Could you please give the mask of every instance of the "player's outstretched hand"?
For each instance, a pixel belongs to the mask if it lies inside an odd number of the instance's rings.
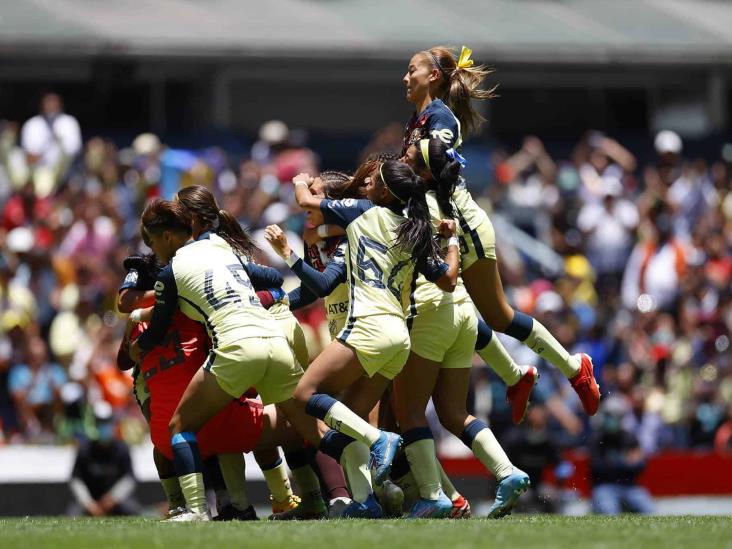
[[[290,257],[291,251],[286,235],[278,225],[270,225],[265,228],[264,236],[275,252],[281,257],[286,260]]]
[[[439,232],[443,237],[448,239],[456,234],[456,224],[455,220],[451,219],[442,219],[439,226]]]

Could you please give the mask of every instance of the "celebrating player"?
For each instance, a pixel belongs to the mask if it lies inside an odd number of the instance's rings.
[[[586,413],[593,415],[597,412],[600,396],[599,388],[594,377],[591,357],[586,354],[570,355],[542,324],[535,319],[511,307],[504,295],[495,252],[495,233],[486,213],[477,205],[463,184],[458,184],[457,173],[444,180],[440,178],[446,162],[460,162],[445,156],[446,150],[458,148],[462,142],[461,127],[469,133],[477,129],[482,119],[470,104],[470,98],[486,99],[492,96],[492,90],[480,90],[479,86],[489,72],[485,67],[475,66],[470,58],[471,51],[464,46],[457,60],[447,48],[436,47],[417,53],[411,58],[408,70],[403,80],[407,90],[407,100],[414,104],[416,111],[405,128],[404,151],[406,159],[427,179],[432,179],[450,192],[463,235],[461,242],[461,273],[466,287],[483,319],[493,328],[519,340],[556,367],[569,379],[572,386],[578,394]],[[521,392],[534,384],[537,373],[533,368],[521,375],[520,370],[515,369],[506,381],[509,387],[521,382]],[[525,411],[513,405],[513,420],[519,422]],[[420,139],[431,138],[435,143],[428,142],[417,145]],[[440,141],[444,146],[442,154],[436,149]],[[486,354],[499,355],[492,347]],[[430,151],[434,154],[435,164],[431,164]]]
[[[259,303],[248,275],[257,271],[232,252],[231,246],[215,234],[204,232],[195,241],[191,240],[191,216],[183,206],[174,202],[156,200],[146,207],[142,217],[143,227],[153,250],[162,261],[169,262],[159,275],[155,285],[156,302],[149,328],[130,345],[130,357],[139,362],[141,351],[148,351],[161,342],[177,309],[190,318],[204,323],[213,345],[203,368],[196,371],[170,422],[170,430],[177,473],[193,520],[204,520],[207,515],[196,432],[215,414],[252,386],[256,388],[265,404],[278,403],[285,408],[303,370],[295,363],[282,331]],[[295,427],[317,441],[316,424],[304,418],[297,424],[298,416],[293,414]]]
[[[452,290],[457,274],[457,253],[451,269],[437,257],[438,251],[432,239],[432,229],[421,183],[408,166],[395,161],[382,163],[366,185],[367,200],[314,200],[308,186],[312,179],[305,174],[294,178],[298,203],[321,209],[326,223],[337,224],[346,228],[349,244],[347,262],[350,297],[348,322],[338,336],[311,365],[296,389],[295,397],[307,411],[342,433],[330,432],[322,439],[321,448],[335,457],[345,450],[349,481],[369,459],[369,447],[377,484],[384,479],[400,443],[398,435],[378,430],[364,420],[388,385],[404,365],[409,349],[409,340],[405,320],[406,298],[415,268],[447,290]],[[371,491],[370,480],[360,493],[351,485],[355,502],[350,516],[381,516],[381,510]],[[339,394],[348,388],[341,403],[324,393]]]

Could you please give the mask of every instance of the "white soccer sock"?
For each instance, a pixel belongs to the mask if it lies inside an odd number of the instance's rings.
[[[161,478],[160,481],[168,502],[169,509],[173,510],[179,507],[185,507],[186,502],[177,477],[171,477],[167,478]]]
[[[364,444],[359,441],[354,441],[344,448],[340,462],[346,476],[352,496],[352,500],[363,503],[373,491],[371,479],[371,473],[368,467],[368,463],[370,456],[369,448]]]
[[[505,452],[489,428],[483,428],[475,437],[471,445],[471,449],[476,457],[499,481],[513,472],[513,466]]]
[[[250,505],[246,491],[245,470],[245,463],[243,454],[219,454],[218,459],[219,465],[226,488],[228,492],[230,501],[233,507],[241,511],[246,510]]]
[[[324,422],[330,427],[353,438],[362,442],[369,447],[379,439],[381,431],[357,415],[341,402],[336,402],[325,415]]]
[[[202,472],[182,475],[178,477],[181,488],[185,498],[188,509],[193,512],[201,514],[208,514],[208,508],[205,495],[205,489]]]
[[[425,499],[436,500],[439,498],[441,488],[434,441],[432,438],[428,438],[415,441],[405,447],[405,452],[413,475],[419,487],[420,496]]]
[[[517,365],[500,341],[494,332],[489,342],[484,348],[477,350],[478,355],[491,367],[507,386],[511,386],[517,383],[520,379],[524,372],[519,365]]]
[[[556,367],[569,379],[573,378],[579,373],[580,367],[580,361],[575,357],[571,356],[568,352],[541,323],[534,319],[531,334],[523,343],[533,351]]]
[[[461,495],[457,490],[450,479],[445,472],[439,460],[437,460],[437,465],[439,470],[440,476],[440,483],[442,487],[443,491],[452,502]]]

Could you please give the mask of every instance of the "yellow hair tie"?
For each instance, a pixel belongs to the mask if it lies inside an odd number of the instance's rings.
[[[472,54],[472,50],[463,45],[461,51],[457,64],[457,68],[465,69],[473,66],[474,62],[470,57]]]

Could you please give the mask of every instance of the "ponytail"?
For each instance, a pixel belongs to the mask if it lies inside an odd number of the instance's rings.
[[[451,198],[458,181],[461,167],[460,155],[448,154],[449,148],[440,138],[423,139],[416,143],[418,149],[417,162],[429,169],[432,176],[431,186],[435,192],[438,204],[444,215],[450,218],[455,218],[455,213]]]
[[[251,260],[258,248],[253,240],[234,217],[228,212],[224,210],[219,210],[217,219],[219,227],[215,228],[215,232],[228,243],[237,255],[245,256]]]
[[[406,203],[405,207],[407,218],[398,226],[395,246],[411,252],[411,258],[415,261],[438,260],[440,256],[440,250],[433,236],[433,227],[429,210],[425,197],[422,181],[407,164],[392,160],[384,163],[381,167],[380,172],[383,182],[396,197]]]
[[[442,99],[454,113],[460,124],[465,136],[476,133],[485,120],[471,104],[471,99],[484,100],[496,97],[495,91],[497,86],[486,89],[479,88],[486,77],[494,71],[483,65],[474,66],[469,57],[472,52],[463,46],[459,60],[455,58],[450,49],[444,46],[436,46],[424,52],[431,64],[437,68],[442,77],[438,82],[436,97]]]
[[[236,254],[251,258],[258,248],[252,239],[235,218],[228,212],[219,208],[213,194],[205,187],[198,185],[182,188],[177,194],[177,199],[200,223],[202,230],[209,230],[213,231],[228,243]]]

